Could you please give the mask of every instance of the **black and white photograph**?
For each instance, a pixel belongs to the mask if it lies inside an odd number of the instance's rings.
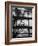
[[[15,38],[25,38],[32,37],[32,7],[22,7],[18,6],[14,7],[16,6],[11,6],[11,16],[12,14],[11,19],[11,25],[12,37]]]

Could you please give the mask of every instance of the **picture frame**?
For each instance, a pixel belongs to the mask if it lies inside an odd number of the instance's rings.
[[[11,2],[11,1],[7,1],[7,2],[5,2],[5,44],[9,45],[9,44],[36,43],[37,42],[37,4],[36,3],[28,3],[27,2],[25,3],[25,2]],[[18,20],[16,21],[16,20]],[[27,30],[29,30],[27,31]],[[16,24],[15,24],[16,23]],[[29,25],[29,26],[28,26]],[[30,33],[31,32],[31,33]],[[31,34],[31,35],[30,35]]]

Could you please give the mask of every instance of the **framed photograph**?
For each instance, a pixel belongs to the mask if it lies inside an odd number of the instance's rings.
[[[15,44],[28,43],[33,43],[37,42],[37,4],[36,3],[32,3],[18,2],[11,2],[7,1],[6,3],[5,1],[5,44],[9,44],[7,45],[11,44]]]

